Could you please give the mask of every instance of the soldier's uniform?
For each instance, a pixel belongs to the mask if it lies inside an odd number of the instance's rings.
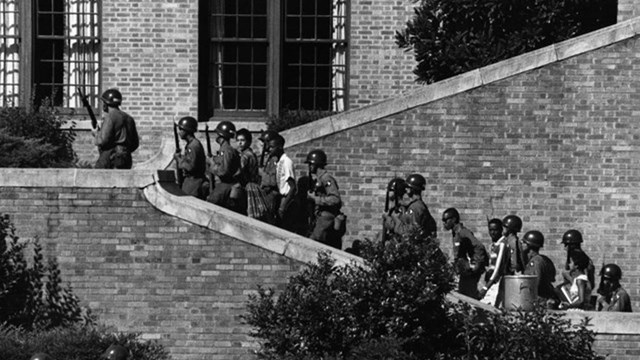
[[[101,97],[105,104],[109,106],[109,110],[106,114],[101,126],[97,131],[95,135],[95,144],[99,149],[99,158],[95,164],[95,168],[108,169],[131,169],[132,165],[132,153],[139,147],[139,139],[134,119],[128,114],[118,108],[122,100],[121,94],[117,90],[111,89],[104,92]]]
[[[478,288],[478,283],[488,264],[488,255],[484,246],[474,235],[470,230],[464,227],[462,223],[458,223],[453,227],[452,233],[454,264],[459,276],[458,292],[476,299],[479,297]]]
[[[238,182],[236,178],[240,167],[240,157],[238,151],[231,146],[227,140],[220,145],[220,149],[217,155],[208,160],[209,170],[216,180],[216,183],[212,191],[207,200],[212,203],[236,211],[235,204],[231,200],[231,192],[234,185]]]
[[[181,154],[178,159],[178,167],[184,174],[184,179],[182,185],[182,189],[184,193],[203,199],[205,198],[203,183],[206,181],[205,173],[206,169],[206,158],[204,149],[199,140],[192,136],[188,141]]]
[[[516,235],[511,232],[506,238],[506,242],[509,249],[509,263],[506,270],[506,274],[514,275],[517,272],[522,272],[524,269],[524,262],[521,247],[520,241]]]
[[[620,286],[609,295],[605,297],[605,301],[609,304],[603,308],[599,311],[618,312],[632,312],[631,303],[630,298],[627,292]]]
[[[341,234],[334,228],[335,218],[339,215],[342,204],[338,186],[334,177],[329,174],[326,170],[320,168],[320,172],[315,182],[315,194],[314,225],[309,237],[312,239],[336,248],[341,248]]]
[[[408,234],[416,229],[424,233],[433,238],[437,237],[437,228],[435,220],[430,213],[427,206],[420,196],[412,199],[403,208],[397,217],[401,220],[396,223],[393,231],[397,234],[402,235]]]
[[[556,299],[556,295],[554,290],[553,283],[555,281],[556,271],[555,266],[549,258],[541,254],[535,254],[527,263],[524,270],[524,275],[534,275],[538,277],[538,296],[545,299]]]

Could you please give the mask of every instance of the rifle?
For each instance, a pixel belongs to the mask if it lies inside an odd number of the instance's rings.
[[[211,158],[213,156],[211,148],[211,143],[209,133],[209,129],[208,125],[205,125],[205,132],[207,151],[207,156]],[[212,194],[214,189],[215,183],[215,176],[210,172],[209,171],[207,175],[209,183],[209,194]]]
[[[267,151],[268,145],[266,141],[263,141],[263,145],[261,154],[260,159],[259,167],[262,168],[264,167],[264,163],[265,155]],[[264,134],[264,133],[261,129],[261,138],[263,138]]]
[[[91,119],[91,125],[94,130],[96,130],[98,126],[97,123],[97,119],[90,104],[89,103],[87,96],[82,90],[80,87],[77,87],[78,92],[80,96],[83,106],[86,108],[89,115]]]
[[[180,153],[181,149],[180,148],[180,141],[178,133],[178,128],[176,123],[174,121],[173,126],[174,136],[176,153]],[[179,167],[179,165],[177,161],[176,162],[176,169],[177,181],[180,186],[181,186],[184,180],[184,175]]]

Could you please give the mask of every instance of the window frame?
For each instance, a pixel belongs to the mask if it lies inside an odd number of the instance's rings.
[[[23,106],[27,108],[31,108],[31,96],[35,86],[35,61],[36,55],[34,50],[37,34],[36,26],[34,18],[37,18],[36,9],[32,0],[20,0],[18,3],[18,10],[19,32],[18,40],[20,47],[19,52],[19,70],[20,78],[18,83],[19,89],[19,106]],[[93,85],[83,84],[78,86],[84,86],[83,90],[95,112],[99,109],[99,99],[103,75],[103,48],[102,1],[98,0],[89,0],[95,3],[97,10],[96,38],[98,45],[97,55],[98,59],[97,63],[97,84]],[[79,97],[74,96],[70,100],[70,104],[75,102],[75,106],[54,106],[61,115],[88,114]],[[71,87],[66,78],[63,78],[62,86]],[[73,37],[66,33],[62,38],[66,41]],[[65,8],[68,0],[64,0]],[[63,59],[64,62],[68,62],[68,59]],[[65,10],[64,15],[68,14]]]
[[[287,17],[284,11],[285,0],[269,1],[267,11],[267,88],[266,110],[244,110],[240,109],[230,110],[215,109],[209,94],[209,67],[213,59],[211,53],[213,46],[214,38],[210,31],[212,8],[209,2],[217,0],[200,0],[199,5],[200,12],[199,17],[199,46],[200,54],[199,58],[198,91],[198,116],[201,121],[207,121],[210,117],[263,119],[279,114],[282,109],[284,66],[283,54],[285,41],[284,33],[285,23]],[[351,39],[350,33],[351,25],[351,1],[345,0],[345,13],[344,22],[345,36],[344,40],[339,40],[346,45],[344,72],[344,107],[341,111],[349,110],[349,91]]]

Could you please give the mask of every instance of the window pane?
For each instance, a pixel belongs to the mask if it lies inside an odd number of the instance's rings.
[[[19,48],[20,40],[19,25],[18,0],[4,0],[3,5],[0,9],[0,106],[19,106],[19,89],[20,74],[19,70],[20,56]]]

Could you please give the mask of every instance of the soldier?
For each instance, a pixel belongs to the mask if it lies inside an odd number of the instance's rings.
[[[269,214],[264,196],[259,186],[260,180],[258,158],[251,147],[252,141],[252,136],[250,131],[246,129],[240,129],[235,136],[238,143],[238,148],[240,155],[240,178],[239,176],[240,185],[245,189],[246,197],[246,212],[248,216],[256,219],[265,220],[267,215]]]
[[[526,233],[522,240],[523,244],[522,251],[527,261],[524,271],[524,275],[534,275],[538,277],[538,297],[545,299],[549,302],[554,303],[558,301],[552,284],[555,281],[556,271],[554,264],[548,257],[539,253],[544,244],[544,235],[539,231],[534,230]]]
[[[400,222],[399,218],[405,211],[405,206],[403,201],[403,197],[406,192],[406,183],[404,179],[400,178],[393,178],[388,184],[386,189],[385,210],[382,217],[383,219],[383,229],[381,233],[381,240],[385,241],[391,237],[394,233],[394,229],[396,221]],[[392,200],[393,202],[393,207],[389,207]]]
[[[477,299],[479,298],[478,285],[481,276],[484,272],[488,262],[487,252],[483,244],[477,240],[472,232],[463,226],[460,220],[459,212],[454,208],[449,208],[443,212],[443,216],[442,221],[446,230],[451,230],[452,234],[453,248],[453,257],[454,267],[459,277],[458,288],[458,292],[464,295]]]
[[[601,279],[598,291],[599,295],[597,302],[597,311],[623,312],[632,312],[631,303],[629,295],[621,286],[620,281],[622,274],[620,267],[615,264],[608,264],[603,266],[600,273]]]
[[[422,199],[421,193],[426,189],[426,180],[421,174],[412,174],[407,177],[405,181],[406,185],[405,192],[405,196],[402,201],[406,201],[405,210],[400,216],[393,217],[393,232],[403,236],[411,233],[416,230],[423,234],[432,238],[437,238],[437,226],[435,220],[431,215],[426,205]]]
[[[309,172],[310,176],[315,175],[314,188],[307,193],[307,198],[315,204],[313,219],[313,225],[310,238],[338,249],[342,249],[341,239],[342,235],[340,227],[336,228],[336,218],[340,213],[342,203],[337,182],[325,169],[327,162],[327,156],[323,150],[313,150],[308,153],[305,163],[309,165]]]
[[[268,159],[263,170],[261,188],[265,195],[265,198],[275,224],[287,230],[293,230],[295,227],[295,212],[292,206],[296,190],[296,183],[292,160],[284,153],[285,139],[280,135],[276,133],[270,134],[270,138],[266,144],[269,150]]]
[[[580,250],[584,253],[581,247],[583,240],[582,234],[577,230],[572,229],[565,232],[562,239],[562,244],[564,245],[567,252],[567,260],[565,266],[565,272],[563,272],[563,278],[570,284],[574,276],[571,274],[569,266],[570,259],[569,256],[572,250]],[[587,256],[588,261],[587,274],[592,290],[595,286],[595,267],[590,257]]]
[[[109,89],[102,94],[101,98],[103,102],[103,110],[106,114],[101,126],[92,131],[95,140],[95,144],[99,150],[99,158],[95,164],[95,168],[108,169],[130,169],[132,166],[132,160],[131,153],[135,151],[139,145],[139,139],[134,119],[119,108],[122,102],[122,95],[117,89]]]
[[[521,273],[524,269],[524,264],[526,261],[523,256],[520,242],[517,235],[522,230],[522,221],[517,215],[508,215],[502,221],[504,230],[503,231],[503,235],[505,236],[510,253],[510,258],[509,265],[506,270],[506,274],[511,275],[517,273]]]
[[[242,212],[238,205],[238,199],[241,194],[232,194],[233,185],[238,183],[237,178],[240,167],[240,156],[237,150],[232,147],[229,140],[235,137],[236,130],[234,124],[228,121],[221,121],[214,130],[217,135],[216,141],[219,145],[219,150],[217,155],[207,158],[207,171],[211,174],[210,179],[217,179],[213,191],[208,195],[207,201],[234,211]]]
[[[115,344],[110,346],[109,346],[105,352],[101,357],[104,359],[109,360],[127,360],[129,356],[129,350],[125,347],[121,345]]]
[[[203,185],[206,180],[205,174],[206,168],[206,158],[203,146],[200,142],[194,135],[197,131],[198,122],[195,118],[187,116],[180,119],[178,123],[178,130],[180,138],[185,140],[186,144],[182,152],[176,152],[174,156],[178,169],[184,173],[184,179],[182,185],[182,189],[185,194],[191,195],[203,200],[205,199],[205,188]]]
[[[488,230],[492,241],[489,260],[489,266],[485,275],[485,286],[480,290],[479,298],[483,299],[490,289],[493,289],[491,296],[487,296],[487,301],[492,305],[496,307],[502,306],[504,302],[504,285],[503,276],[507,274],[507,270],[509,263],[510,251],[506,239],[503,235],[503,225],[501,219],[491,219],[488,223]],[[491,287],[498,282],[497,290]]]
[[[29,359],[32,360],[53,360],[53,358],[47,354],[45,353],[36,353]]]

